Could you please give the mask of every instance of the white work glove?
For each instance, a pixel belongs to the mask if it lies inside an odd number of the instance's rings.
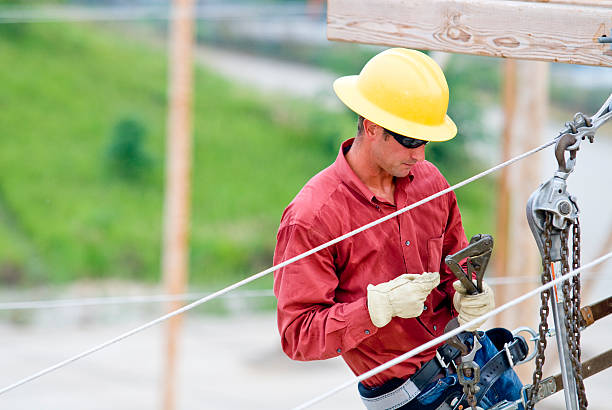
[[[460,281],[454,281],[453,286],[456,291],[453,300],[453,305],[459,314],[458,319],[460,326],[491,311],[495,307],[494,294],[492,289],[487,284],[483,282],[483,292],[476,295],[468,295],[466,289]],[[469,331],[474,331],[486,321],[486,319],[468,328]]]
[[[373,324],[377,327],[382,327],[386,325],[390,322],[392,317],[397,316],[403,318],[410,318],[419,316],[422,312],[424,308],[424,302],[429,294],[440,282],[440,277],[438,272],[426,272],[422,274],[404,274],[390,281],[375,285],[369,284],[367,288],[367,298],[369,314]]]

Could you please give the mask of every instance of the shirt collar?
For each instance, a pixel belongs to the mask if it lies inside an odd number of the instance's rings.
[[[375,196],[371,191],[359,178],[353,171],[345,157],[345,152],[348,152],[354,141],[354,138],[350,138],[342,143],[336,160],[334,164],[337,170],[339,178],[350,188],[360,194],[369,201],[373,203],[376,198]],[[396,179],[396,188],[410,182],[415,178],[411,170],[407,178],[400,178]]]

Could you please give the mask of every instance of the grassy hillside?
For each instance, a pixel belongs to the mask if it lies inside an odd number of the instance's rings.
[[[7,63],[0,66],[3,90],[0,94],[0,126],[3,131],[0,147],[0,199],[2,214],[0,229],[0,270],[5,279],[17,282],[25,280],[61,281],[81,277],[119,276],[158,279],[159,268],[166,102],[166,55],[88,26],[47,24],[29,26],[8,36],[0,36],[0,54]],[[326,141],[332,134],[341,135],[341,128],[350,118],[341,118],[334,130],[325,129],[331,122],[315,122],[316,110],[263,103],[247,92],[232,86],[211,73],[198,70],[196,75],[193,185],[192,276],[197,280],[210,280],[228,273],[236,274],[269,264],[276,226],[283,208],[307,178],[334,158],[336,141]],[[134,119],[147,129],[142,149],[150,160],[150,165],[139,179],[124,179],[112,173],[106,155],[113,143],[113,131],[118,121],[125,117]],[[299,118],[293,118],[292,112],[299,112]]]
[[[108,276],[158,280],[163,192],[166,102],[166,55],[103,29],[84,25],[40,24],[0,33],[0,76],[2,83],[0,98],[0,281],[6,283],[61,282],[78,278]],[[193,282],[215,284],[248,275],[270,265],[276,230],[282,210],[308,178],[335,159],[338,142],[354,133],[352,114],[329,114],[302,103],[266,101],[199,68],[195,80],[195,99],[191,255],[191,277]],[[125,119],[143,129],[142,140],[133,142],[137,148],[126,155],[143,159],[136,175],[130,177],[116,172],[117,124]],[[469,234],[490,229],[491,207],[485,202],[490,195],[486,183],[460,193]],[[462,172],[451,172],[451,183],[469,171],[459,168]]]

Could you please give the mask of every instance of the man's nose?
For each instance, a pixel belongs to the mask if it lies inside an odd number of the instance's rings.
[[[422,145],[416,148],[408,150],[412,160],[416,162],[425,160],[425,145]]]

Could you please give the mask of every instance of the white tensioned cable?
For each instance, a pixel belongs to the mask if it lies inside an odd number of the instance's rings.
[[[196,300],[211,294],[209,293],[187,293],[174,295],[167,294],[151,295],[129,296],[100,297],[25,301],[16,301],[0,303],[0,311],[45,309],[82,307],[148,303],[156,303],[176,301],[187,301]],[[523,275],[521,276],[499,277],[487,277],[487,283],[491,286],[506,286],[529,283],[537,283],[541,280],[539,276],[533,276]],[[252,290],[232,293],[222,296],[228,298],[256,298],[273,297],[275,293],[270,289],[265,290]],[[608,278],[597,278],[598,281],[612,281],[612,277]],[[584,278],[585,282],[596,278]]]
[[[381,372],[447,340],[465,330],[469,327],[492,317],[518,304],[531,297],[564,281],[569,279],[583,271],[604,261],[612,258],[612,251],[589,263],[527,293],[461,326],[415,348],[387,362],[340,385],[326,393],[319,396],[299,406],[294,408],[294,410],[301,410],[309,407],[358,382],[360,382]]]
[[[66,299],[27,301],[4,302],[0,304],[0,311],[11,310],[23,310],[42,309],[110,305],[165,302],[197,300],[203,297],[210,295],[210,293],[187,293],[173,295],[169,294],[133,296],[101,297]],[[273,291],[269,289],[267,290],[252,290],[233,293],[230,295],[224,295],[224,297],[233,298],[247,298],[270,297],[274,296]]]
[[[295,262],[379,224],[459,188],[538,152],[556,143],[557,139],[553,139],[549,142],[513,158],[432,195],[350,232],[265,270],[253,275],[192,303],[129,331],[119,336],[45,369],[6,387],[0,390],[1,395],[15,388],[85,357],[166,320],[198,306],[213,299],[258,279],[272,272]]]

